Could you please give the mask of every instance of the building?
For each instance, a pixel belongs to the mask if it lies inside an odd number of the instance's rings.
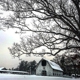
[[[6,70],[6,68],[4,67],[0,67],[0,72],[2,70]]]
[[[36,70],[36,75],[49,76],[62,76],[63,75],[63,71],[58,64],[55,63],[46,59],[44,59],[42,58],[37,65]]]
[[[8,73],[13,74],[21,74],[22,75],[23,74],[28,75],[29,73],[25,71],[20,71],[10,70],[6,70],[6,68],[2,67],[0,67],[0,73],[6,73],[10,74]]]

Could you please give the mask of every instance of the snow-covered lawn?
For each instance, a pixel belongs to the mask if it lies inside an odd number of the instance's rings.
[[[80,78],[77,79],[73,78],[69,78],[57,77],[44,76],[40,76],[32,75],[21,75],[9,74],[0,74],[0,80],[80,80]]]

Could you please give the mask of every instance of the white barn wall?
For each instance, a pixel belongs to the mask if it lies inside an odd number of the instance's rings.
[[[53,70],[50,66],[48,62],[47,63],[46,67],[45,65],[45,69],[47,72],[47,76],[52,76],[53,74]]]
[[[55,75],[52,76],[63,76],[63,72],[55,70],[53,70],[53,74]]]
[[[41,75],[41,72],[43,69],[41,65],[41,62],[36,69],[36,75]]]
[[[44,70],[46,70],[47,74],[47,76],[52,76],[53,74],[53,70],[50,66],[48,62],[47,63],[45,67],[45,69],[43,69],[43,66],[41,65],[41,61],[36,69],[36,75],[41,75],[42,74],[42,70]]]

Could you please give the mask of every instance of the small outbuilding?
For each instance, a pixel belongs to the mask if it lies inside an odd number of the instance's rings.
[[[0,72],[2,70],[6,70],[6,68],[4,67],[0,67]]]
[[[5,69],[7,68],[1,67],[0,68],[0,73],[6,73],[10,74],[8,73],[13,74],[23,74],[28,75],[29,73],[25,71],[21,71],[9,70]]]
[[[36,75],[49,76],[62,76],[63,75],[63,71],[59,65],[54,62],[50,61],[51,60],[44,59],[42,58],[37,65],[36,70]]]

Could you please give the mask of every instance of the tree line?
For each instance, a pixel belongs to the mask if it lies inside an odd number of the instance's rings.
[[[21,71],[25,71],[30,73],[28,74],[35,74],[36,72],[36,68],[37,62],[34,60],[29,62],[27,61],[22,60],[16,68],[12,68],[12,70]]]
[[[53,61],[58,64],[60,65],[60,66],[63,70],[63,75],[67,75],[71,76],[71,74],[75,74],[75,77],[78,73],[80,76],[80,55],[78,54],[70,54],[64,55],[66,54],[62,55],[57,54],[53,59],[52,61]]]

